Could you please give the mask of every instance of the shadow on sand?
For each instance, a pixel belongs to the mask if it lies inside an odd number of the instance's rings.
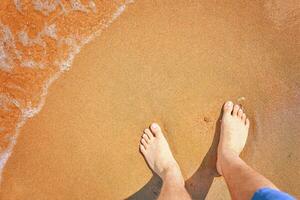
[[[211,145],[209,150],[206,154],[201,164],[195,173],[185,182],[185,186],[192,199],[204,200],[213,182],[214,178],[220,176],[216,170],[217,150],[220,134],[220,129],[222,112],[221,112],[217,121],[216,122],[214,137]],[[152,178],[138,191],[130,196],[125,200],[155,200],[158,198],[162,185],[162,180],[155,174],[153,174]]]

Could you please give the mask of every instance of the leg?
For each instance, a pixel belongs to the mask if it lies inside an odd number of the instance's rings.
[[[218,153],[217,168],[219,173],[224,176],[224,178],[228,186],[232,199],[251,199],[256,191],[261,188],[265,187],[274,189],[278,190],[274,184],[263,176],[254,170],[243,161],[239,156],[245,145],[248,134],[249,124],[249,120],[246,116],[242,109],[237,105],[235,105],[231,102],[226,102],[223,109],[223,113],[221,127],[221,131],[220,140],[218,148]]]
[[[143,134],[139,148],[151,170],[161,177],[163,181],[163,186],[158,200],[170,199],[175,200],[191,200],[184,186],[184,180],[179,167],[177,163],[172,154],[168,144],[162,132],[160,127],[154,122],[150,127],[150,129],[145,129]]]

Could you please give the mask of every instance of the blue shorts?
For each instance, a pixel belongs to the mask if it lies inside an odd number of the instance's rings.
[[[295,198],[286,193],[276,190],[268,188],[261,188],[255,192],[253,198],[252,196],[252,200],[296,200]]]

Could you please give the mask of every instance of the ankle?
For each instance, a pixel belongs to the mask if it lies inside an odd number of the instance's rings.
[[[228,166],[231,163],[233,163],[240,159],[239,154],[236,152],[229,149],[221,148],[223,149],[218,149],[217,162],[217,168],[218,172],[220,175],[224,175],[224,167]]]
[[[163,172],[161,177],[164,183],[170,183],[182,186],[184,186],[184,180],[179,167],[178,164],[174,163],[176,164],[171,165],[166,169]]]

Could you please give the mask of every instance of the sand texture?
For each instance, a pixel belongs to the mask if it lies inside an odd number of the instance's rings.
[[[300,10],[297,1],[290,0],[282,2],[278,0],[252,1],[153,1],[148,0],[131,3],[123,14],[90,43],[84,46],[76,57],[70,70],[65,73],[50,87],[44,107],[39,114],[29,120],[22,128],[18,140],[3,172],[0,194],[0,199],[11,200],[63,200],[67,199],[78,200],[111,199],[154,200],[159,193],[161,181],[150,172],[138,150],[138,145],[142,130],[154,121],[161,124],[175,156],[187,181],[187,188],[193,199],[230,199],[224,180],[214,173],[216,139],[215,134],[218,130],[218,119],[223,102],[230,99],[244,107],[251,120],[250,136],[245,150],[241,155],[251,166],[269,178],[280,188],[300,198],[300,61]]]

